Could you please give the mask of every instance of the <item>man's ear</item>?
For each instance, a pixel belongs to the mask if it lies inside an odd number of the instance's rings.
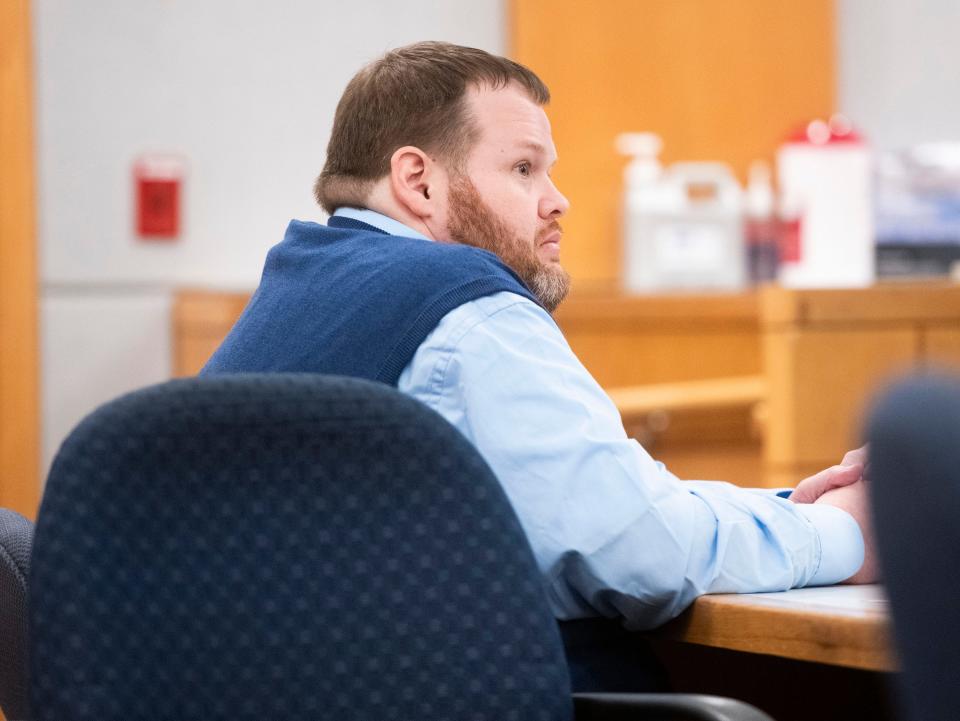
[[[427,219],[436,215],[441,210],[438,202],[443,178],[443,169],[423,151],[415,146],[404,146],[395,151],[391,158],[390,184],[395,200],[411,214],[420,219]]]

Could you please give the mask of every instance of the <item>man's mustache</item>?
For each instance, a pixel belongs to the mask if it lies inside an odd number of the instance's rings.
[[[559,232],[562,236],[563,232],[562,227],[558,221],[554,220],[538,232],[536,239],[538,243],[552,233]]]

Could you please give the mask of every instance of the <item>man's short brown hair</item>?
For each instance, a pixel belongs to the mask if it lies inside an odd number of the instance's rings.
[[[465,95],[468,85],[482,85],[496,89],[515,81],[528,92],[532,100],[541,105],[549,102],[549,90],[533,72],[516,62],[477,49],[440,42],[422,42],[394,50],[364,68],[350,81],[337,107],[324,168],[314,186],[316,199],[328,214],[343,206],[363,207],[373,183],[390,172],[390,158],[399,147],[411,145],[456,165],[476,139],[477,132],[466,112]]]

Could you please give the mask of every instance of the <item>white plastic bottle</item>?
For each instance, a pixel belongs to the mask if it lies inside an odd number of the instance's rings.
[[[742,190],[728,167],[719,163],[677,163],[664,172],[657,158],[662,144],[658,136],[647,133],[619,135],[617,146],[621,153],[634,156],[625,173],[624,220],[624,286],[630,292],[649,292],[671,290],[730,290],[743,287],[745,279],[745,264],[742,228]]]
[[[829,123],[814,121],[780,147],[777,154],[778,176],[783,205],[794,217],[795,229],[782,249],[779,279],[787,287],[862,287],[872,283],[875,276],[875,256],[871,186],[871,154],[868,146],[850,127],[845,119],[836,117]]]

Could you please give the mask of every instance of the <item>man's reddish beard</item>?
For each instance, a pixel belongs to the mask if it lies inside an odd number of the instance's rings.
[[[539,231],[533,239],[525,239],[517,236],[486,204],[469,178],[459,176],[451,181],[449,203],[449,232],[452,241],[481,248],[493,252],[522,279],[548,312],[552,313],[568,293],[570,284],[569,274],[557,263],[545,263],[537,255],[536,250],[543,238],[552,232],[561,230],[559,223],[555,220]]]

